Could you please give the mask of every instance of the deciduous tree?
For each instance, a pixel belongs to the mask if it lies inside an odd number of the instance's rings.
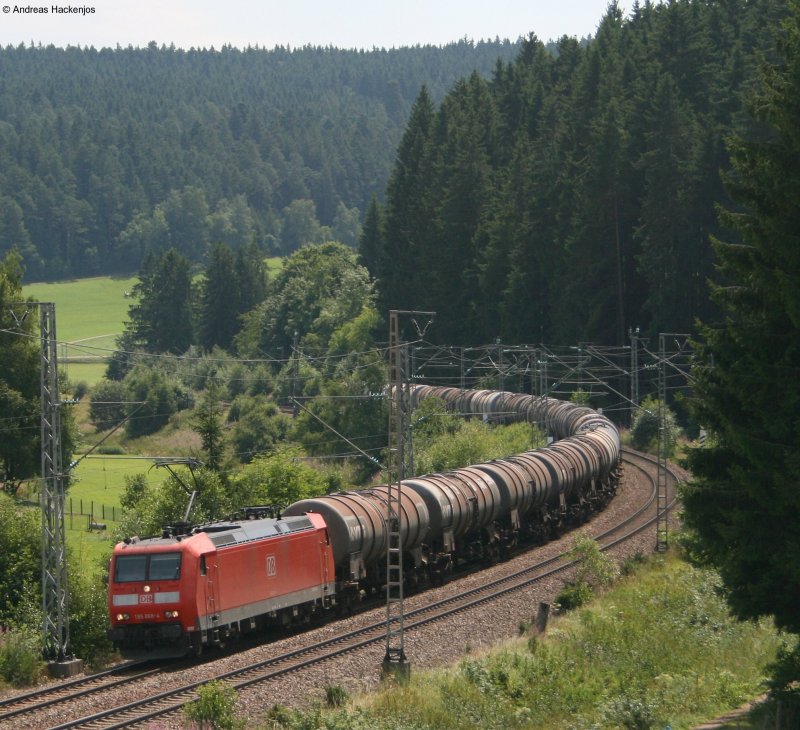
[[[39,352],[38,340],[34,335],[37,319],[36,307],[18,306],[23,299],[21,289],[22,269],[20,256],[13,248],[0,262],[0,415],[0,479],[7,490],[14,491],[20,480],[29,478],[38,472],[40,457],[39,417],[40,411]]]

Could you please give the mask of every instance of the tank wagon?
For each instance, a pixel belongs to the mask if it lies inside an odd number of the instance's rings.
[[[132,538],[116,545],[111,563],[108,602],[111,621],[110,638],[126,655],[181,655],[272,624],[284,625],[322,614],[331,609],[344,610],[366,594],[380,591],[385,585],[388,536],[387,513],[388,487],[382,486],[304,499],[287,507],[279,518],[263,517],[263,509],[249,509],[245,519],[180,529],[166,529],[160,538]],[[551,445],[505,458],[441,473],[418,476],[401,481],[400,527],[404,574],[408,590],[426,583],[442,583],[459,563],[491,563],[504,558],[518,543],[547,541],[604,506],[616,492],[620,446],[618,430],[606,417],[590,409],[554,399],[505,392],[473,391],[418,385],[412,389],[412,402],[438,396],[454,411],[498,423],[522,420],[539,423],[558,440]]]

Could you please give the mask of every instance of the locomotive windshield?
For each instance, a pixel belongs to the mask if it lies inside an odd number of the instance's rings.
[[[166,554],[155,554],[150,557],[149,571],[148,580],[177,580],[180,576],[181,553],[168,553]]]
[[[159,554],[118,556],[115,562],[114,581],[118,583],[151,580],[177,580],[180,576],[181,553],[161,553]]]

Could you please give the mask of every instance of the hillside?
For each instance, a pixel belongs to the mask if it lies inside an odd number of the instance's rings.
[[[437,311],[436,325],[430,336],[440,343],[478,344],[499,338],[504,342],[580,342],[624,346],[631,328],[653,337],[659,332],[693,332],[698,318],[709,323],[718,315],[709,297],[707,281],[716,277],[711,239],[729,236],[718,223],[716,206],[730,203],[720,173],[730,169],[727,141],[734,132],[758,138],[764,131],[748,120],[745,100],[756,82],[759,64],[776,56],[787,5],[776,0],[734,1],[677,0],[673,2],[635,4],[629,16],[612,3],[589,44],[561,38],[554,54],[535,40],[526,41],[515,61],[499,66],[490,81],[475,75],[458,83],[441,102],[421,93],[410,118],[389,183],[381,226],[371,226],[363,259],[380,284],[379,310],[410,309]]]
[[[519,51],[517,42],[459,42],[447,46],[347,51],[332,48],[183,50],[165,47],[93,49],[18,46],[0,49],[0,256],[14,244],[23,250],[28,281],[137,270],[144,249],[175,246],[195,261],[201,258],[209,241],[239,245],[254,239],[266,250],[287,253],[312,233],[354,244],[361,216],[373,194],[381,196],[412,101],[424,84],[437,100],[461,77],[475,71],[488,77],[499,59],[510,60]]]

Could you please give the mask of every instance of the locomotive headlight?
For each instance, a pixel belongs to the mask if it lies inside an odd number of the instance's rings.
[[[145,585],[144,587],[143,585],[143,590],[145,593],[149,593],[151,591],[151,587],[149,585]]]
[[[176,610],[167,610],[164,615],[166,619],[174,618],[178,618],[180,613]]]
[[[130,617],[130,615],[126,613],[118,613],[116,616],[116,620],[119,621],[128,620]]]

